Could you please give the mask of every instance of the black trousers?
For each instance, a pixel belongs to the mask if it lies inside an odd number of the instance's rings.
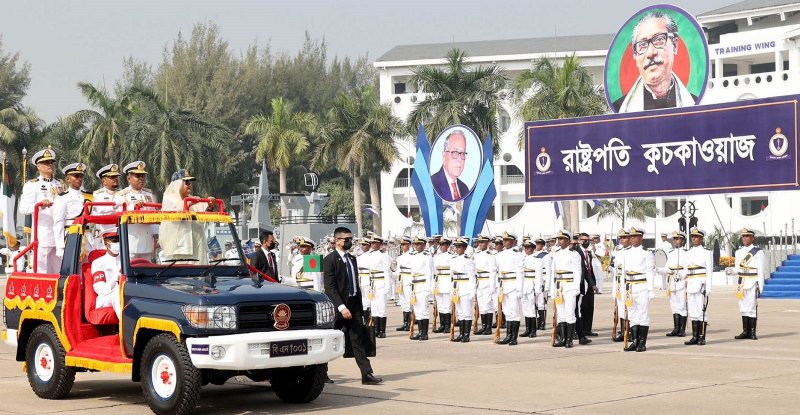
[[[355,361],[361,372],[362,378],[367,375],[373,372],[370,362],[366,355],[364,347],[365,342],[366,330],[363,320],[363,312],[360,306],[350,303],[355,303],[352,297],[348,299],[346,306],[352,315],[351,319],[347,320],[342,317],[340,313],[337,313],[337,319],[335,323],[335,327],[341,329],[349,339],[352,346]]]
[[[576,321],[575,328],[575,332],[578,338],[582,338],[585,337],[583,326],[583,322],[582,311],[583,307],[582,304],[584,300],[585,296],[581,294],[577,296],[576,300],[575,309]]]
[[[595,294],[591,288],[589,288],[586,293],[583,297],[581,304],[581,316],[583,332],[588,333],[592,331],[593,323],[593,319],[595,298]]]

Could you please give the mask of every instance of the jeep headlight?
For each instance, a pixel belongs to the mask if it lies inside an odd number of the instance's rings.
[[[192,305],[183,305],[182,310],[187,320],[192,327],[200,329],[237,329],[237,322],[236,309],[231,306],[214,306]]]
[[[332,302],[328,301],[316,302],[316,326],[322,326],[329,325],[334,322],[335,314],[335,310]]]

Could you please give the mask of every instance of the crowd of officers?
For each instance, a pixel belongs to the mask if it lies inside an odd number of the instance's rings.
[[[617,233],[619,244],[608,254],[610,262],[604,272],[601,263],[606,254],[598,235],[573,234],[563,229],[551,238],[518,237],[510,232],[496,237],[485,236],[449,238],[436,235],[430,239],[404,236],[396,241],[399,251],[377,235],[369,235],[354,246],[364,309],[379,338],[386,336],[388,302],[393,301],[402,308],[403,322],[396,330],[408,332],[411,340],[428,340],[431,332],[449,335],[452,342],[469,342],[471,335],[493,335],[497,344],[517,345],[520,337],[537,337],[537,331],[546,329],[547,309],[552,309],[551,346],[571,348],[575,339],[582,345],[592,343],[586,336],[597,336],[591,331],[592,309],[584,307],[607,272],[612,282],[611,292],[615,303],[613,342],[625,342],[625,351],[645,352],[650,326],[649,303],[655,296],[654,280],[663,277],[673,316],[673,329],[665,335],[672,337],[685,337],[687,324],[691,320],[691,337],[685,345],[705,345],[708,318],[708,302],[712,284],[713,261],[711,251],[703,247],[705,232],[697,227],[689,231],[690,246],[686,247],[686,234],[674,232],[665,265],[657,267],[653,252],[642,247],[644,229],[634,227]],[[746,228],[740,232],[742,247],[735,252],[736,293],[742,318],[743,331],[736,339],[756,339],[757,298],[764,283],[764,253],[753,245],[754,232]],[[311,289],[321,289],[321,273],[303,273],[303,255],[326,252],[324,246],[304,237],[296,237],[290,257],[290,276],[282,282]],[[526,328],[520,333],[523,319]]]

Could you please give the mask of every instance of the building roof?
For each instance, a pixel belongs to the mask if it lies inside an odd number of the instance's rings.
[[[800,2],[789,0],[745,0],[724,7],[699,14],[698,17],[710,16],[724,14],[735,13],[747,11],[756,11],[758,10],[796,4],[800,7]]]
[[[513,55],[539,53],[599,50],[606,51],[613,40],[614,34],[603,34],[601,35],[564,36],[540,38],[478,41],[470,42],[458,42],[431,44],[405,45],[396,46],[378,58],[376,62],[389,62],[431,59],[443,59],[452,48],[459,48],[471,57]]]

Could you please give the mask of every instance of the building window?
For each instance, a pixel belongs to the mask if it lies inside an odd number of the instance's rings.
[[[679,212],[679,205],[677,199],[663,199],[663,217],[669,217]]]
[[[407,188],[410,184],[409,180],[413,172],[414,168],[406,168],[402,169],[396,178],[394,186],[396,188]]]
[[[768,207],[769,201],[767,196],[757,196],[755,197],[742,197],[741,199],[742,215],[747,216],[752,216],[758,214]]]
[[[517,166],[513,165],[501,165],[501,184],[520,184],[524,183],[524,174]]]
[[[523,204],[508,204],[510,205],[506,205],[505,210],[506,209],[505,219],[510,219],[516,215],[520,212],[523,206]]]
[[[406,92],[406,83],[402,82],[397,82],[395,83],[394,84],[394,94],[405,94]]]
[[[582,202],[582,208],[583,218],[588,218],[593,216],[599,213],[600,209],[600,206],[596,206],[594,203],[584,202],[586,201]]]
[[[511,118],[507,111],[501,109],[498,112],[498,121],[499,133],[503,133],[507,132],[510,128],[511,122]]]

